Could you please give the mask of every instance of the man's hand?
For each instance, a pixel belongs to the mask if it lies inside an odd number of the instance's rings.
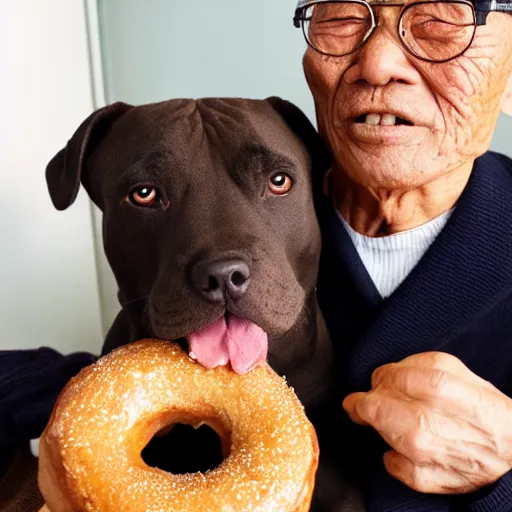
[[[372,374],[372,388],[370,392],[350,394],[343,402],[343,406],[354,422],[373,427],[393,449],[385,454],[384,461],[387,471],[412,489],[425,493],[452,494],[472,492],[496,481],[512,468],[512,400],[488,382],[475,375],[458,359],[448,354],[431,352],[411,356],[398,363],[381,366]]]

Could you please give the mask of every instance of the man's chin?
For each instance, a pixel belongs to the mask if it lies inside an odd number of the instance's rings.
[[[382,146],[378,147],[374,146],[368,150],[363,147],[353,147],[346,151],[340,156],[339,161],[343,162],[343,166],[339,165],[345,177],[358,188],[370,191],[373,195],[388,191],[398,194],[418,189],[432,182],[446,173],[442,168],[430,168],[421,166],[421,162],[428,162],[427,157],[421,159],[421,152],[408,152],[399,146],[386,147]],[[350,184],[345,184],[343,188],[350,187]]]

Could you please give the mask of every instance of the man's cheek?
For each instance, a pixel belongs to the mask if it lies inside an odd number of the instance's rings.
[[[476,76],[468,72],[468,67],[463,67],[459,61],[452,64],[448,63],[441,66],[430,76],[429,85],[437,103],[437,114],[435,122],[435,131],[444,133],[454,140],[459,138],[458,142],[467,139],[468,132],[467,126],[474,122],[475,109],[479,109],[480,97],[481,86],[477,84]]]
[[[475,97],[481,94],[483,87],[482,87],[485,76],[475,61],[462,57],[452,62],[440,65],[436,73],[432,74],[430,82],[435,96],[443,99],[459,112],[459,115],[464,116],[470,115],[470,110],[474,101]]]
[[[321,98],[322,102],[335,95],[340,83],[344,71],[348,64],[345,59],[334,58],[322,55],[309,48],[305,54],[303,60],[303,67],[306,79],[313,93],[320,98],[315,97],[315,101]]]
[[[460,94],[471,107],[473,115],[495,116],[500,103],[501,97],[510,69],[510,64],[504,57],[509,55],[512,47],[510,42],[499,47],[495,37],[487,36],[476,39],[474,44],[468,51],[465,56],[457,60],[458,66],[453,70],[455,81],[459,86]],[[486,125],[491,120],[487,116]]]
[[[473,90],[473,94],[466,98],[467,105],[465,109],[461,109],[464,119],[471,128],[471,137],[475,144],[479,146],[484,145],[486,150],[491,139],[494,127],[500,112],[501,97],[503,92],[504,87],[503,74],[495,68],[501,64],[498,62],[493,62],[489,59],[480,59],[482,60],[470,62],[466,68],[468,77],[474,85]]]

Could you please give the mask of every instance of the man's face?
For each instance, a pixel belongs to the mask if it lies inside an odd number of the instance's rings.
[[[304,70],[315,101],[319,129],[330,145],[338,164],[351,180],[367,188],[383,190],[407,189],[419,187],[446,173],[471,166],[473,160],[487,150],[499,115],[502,99],[512,68],[512,16],[501,13],[490,13],[486,25],[477,27],[474,42],[464,55],[446,63],[427,63],[413,57],[402,48],[397,36],[396,27],[400,7],[377,7],[376,12],[381,25],[361,49],[345,57],[327,57],[308,47],[304,57]],[[371,113],[396,115],[413,124],[386,126],[370,124],[379,118],[372,116],[365,121],[365,116]]]

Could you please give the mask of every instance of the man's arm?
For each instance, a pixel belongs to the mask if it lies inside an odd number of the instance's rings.
[[[97,357],[85,352],[63,355],[51,348],[44,347],[32,350],[0,351],[0,479],[8,468],[16,451],[22,446],[26,446],[31,439],[39,437],[47,423],[58,395],[67,382],[83,368],[96,361]]]

